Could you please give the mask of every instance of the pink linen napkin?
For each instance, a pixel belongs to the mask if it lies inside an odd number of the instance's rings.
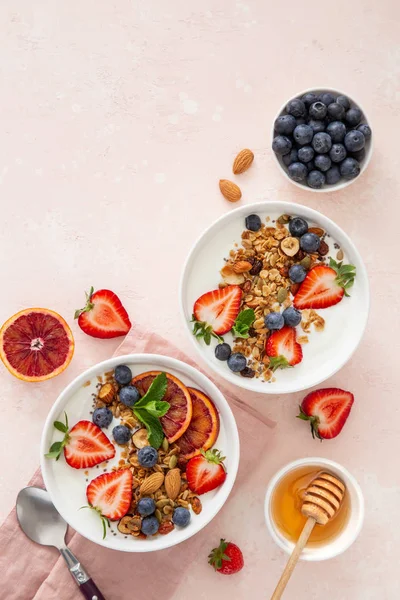
[[[237,479],[231,495],[223,508],[211,523],[194,537],[175,547],[162,551],[140,555],[113,551],[93,544],[73,531],[69,530],[69,546],[85,567],[107,600],[160,600],[171,600],[177,594],[184,599],[186,594],[179,595],[180,586],[188,586],[193,577],[201,582],[201,589],[191,591],[190,598],[199,598],[220,584],[217,579],[227,579],[214,573],[207,563],[207,557],[211,548],[218,544],[220,537],[234,540],[239,544],[246,544],[248,531],[257,532],[252,546],[255,550],[260,530],[265,535],[261,505],[266,482],[262,475],[263,465],[262,457],[267,457],[272,445],[269,429],[274,423],[229,392],[222,390],[230,403],[238,425],[241,445],[241,458]],[[66,568],[63,560],[54,549],[39,546],[31,542],[19,529],[14,508],[0,529],[0,600],[77,600],[82,597]],[[174,346],[159,336],[134,326],[117,351],[116,355],[146,352],[172,356],[198,367]],[[251,589],[252,569],[245,569],[238,575],[235,584],[246,590]],[[39,469],[28,484],[45,487]]]

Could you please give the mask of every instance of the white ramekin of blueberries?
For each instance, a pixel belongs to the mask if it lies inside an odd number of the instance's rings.
[[[272,147],[275,156],[284,174],[296,185],[316,191],[332,191],[348,186],[368,166],[372,152],[372,131],[362,110],[352,99],[336,90],[327,89],[323,90],[309,90],[295,97],[284,105],[274,123]]]

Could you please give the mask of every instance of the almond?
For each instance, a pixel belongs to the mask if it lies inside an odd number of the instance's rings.
[[[160,488],[164,481],[164,477],[163,473],[155,472],[146,479],[145,479],[140,487],[140,495],[147,495],[151,494],[155,492]]]
[[[248,261],[237,261],[233,266],[233,271],[236,273],[244,273],[250,270],[252,270],[251,269],[253,265]]]
[[[324,235],[325,231],[322,229],[318,227],[311,227],[308,229],[308,233],[313,233],[317,235],[318,237],[322,237]]]
[[[165,487],[167,495],[171,500],[175,500],[179,494],[181,485],[181,476],[179,468],[175,468],[167,472],[165,479]]]
[[[240,174],[246,171],[251,165],[254,159],[254,155],[252,151],[248,149],[244,149],[239,152],[234,161],[232,170],[234,174]]]
[[[111,403],[114,398],[115,394],[115,392],[114,388],[111,383],[107,383],[103,385],[102,385],[98,393],[98,399],[107,404]]]
[[[300,247],[300,243],[298,239],[294,237],[288,237],[284,239],[283,239],[281,243],[281,248],[284,253],[288,256],[291,257],[295,255],[299,251]]]
[[[233,202],[237,202],[242,196],[240,188],[234,183],[228,180],[222,179],[219,182],[219,187],[222,194],[228,201]]]

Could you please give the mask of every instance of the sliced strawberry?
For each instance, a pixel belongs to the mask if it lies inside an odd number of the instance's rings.
[[[208,331],[218,335],[222,335],[230,331],[239,313],[242,295],[242,291],[240,287],[236,285],[231,285],[221,289],[213,290],[203,295],[195,302],[193,310],[194,320],[200,323],[206,328],[212,328]]]
[[[64,455],[67,463],[72,467],[76,469],[89,468],[108,460],[115,456],[115,447],[100,428],[90,421],[83,420],[78,422],[66,435],[67,441],[64,447]]]
[[[301,345],[296,340],[296,329],[286,326],[281,329],[273,332],[267,341],[266,346],[266,352],[270,359],[269,367],[274,371],[278,368],[285,368],[292,367],[302,361],[303,354]]]
[[[321,439],[328,439],[335,438],[341,431],[350,413],[354,400],[353,394],[347,391],[337,388],[327,388],[310,392],[304,399],[300,407],[300,413],[297,418],[309,421],[313,437]]]
[[[190,459],[186,467],[186,475],[189,488],[194,492],[199,495],[203,494],[215,489],[224,483],[226,476],[226,472],[223,463],[224,458],[218,450],[214,449],[206,452],[202,451],[202,454]]]
[[[86,493],[89,505],[97,510],[101,516],[111,520],[117,520],[126,515],[130,508],[132,497],[132,489],[133,477],[129,468],[108,473],[104,473],[92,480],[88,486]]]
[[[348,295],[347,290],[353,285],[355,276],[355,267],[352,265],[345,265],[338,263],[331,259],[329,267],[325,265],[319,265],[312,268],[307,275],[295,296],[293,304],[298,309],[308,309],[306,308],[320,309],[327,308],[340,302],[344,295]]]
[[[105,339],[127,335],[131,327],[131,323],[128,314],[117,295],[113,292],[105,289],[99,290],[94,293],[93,286],[90,291],[86,296],[87,302],[85,308],[75,311],[75,316],[81,329],[87,334],[93,337]]]

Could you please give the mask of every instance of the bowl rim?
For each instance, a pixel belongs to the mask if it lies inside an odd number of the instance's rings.
[[[295,547],[294,543],[288,540],[284,541],[278,535],[272,522],[270,507],[272,496],[277,484],[288,472],[299,467],[310,465],[326,467],[341,474],[346,479],[350,482],[356,498],[357,506],[353,509],[356,516],[356,523],[353,532],[340,548],[326,552],[326,546],[321,546],[325,551],[325,555],[319,556],[317,547],[313,553],[300,555],[300,560],[311,562],[317,562],[327,560],[335,557],[346,551],[355,541],[359,535],[363,526],[365,514],[365,503],[363,494],[360,485],[356,479],[347,468],[336,462],[322,457],[312,456],[294,460],[286,464],[275,473],[268,483],[265,495],[264,508],[264,516],[267,528],[274,542],[283,550],[290,555]]]
[[[295,181],[290,178],[284,166],[281,161],[281,157],[279,157],[272,151],[274,159],[278,165],[279,169],[287,180],[300,189],[318,193],[334,192],[345,188],[359,179],[366,170],[370,163],[373,151],[373,134],[368,142],[368,150],[361,166],[360,174],[355,178],[332,185],[327,185],[319,189],[313,188]],[[362,105],[354,100],[352,96],[335,88],[329,87],[316,87],[306,89],[293,96],[292,99],[302,96],[307,93],[313,92],[314,93],[331,92],[338,95],[345,95],[359,108],[360,108],[368,124],[370,125],[370,121]],[[282,115],[289,100],[287,100],[281,107],[273,121],[271,134],[271,144],[274,137],[274,124],[276,119]]]
[[[106,548],[113,550],[131,553],[140,553],[156,551],[176,546],[195,535],[211,522],[221,509],[227,500],[230,494],[236,479],[240,458],[240,440],[236,421],[231,408],[226,398],[213,381],[201,372],[185,362],[178,359],[159,354],[149,353],[139,353],[116,356],[102,361],[85,370],[71,381],[60,393],[51,408],[46,418],[42,431],[40,446],[40,465],[45,486],[55,507],[70,527],[68,516],[59,508],[56,496],[52,491],[51,476],[48,469],[49,464],[44,455],[47,451],[46,438],[47,433],[53,422],[58,416],[62,404],[89,379],[96,375],[99,370],[106,371],[120,363],[135,364],[145,363],[151,364],[154,360],[164,364],[166,371],[170,368],[182,373],[195,381],[198,386],[217,400],[217,409],[219,404],[224,406],[224,417],[220,415],[229,431],[229,453],[230,462],[227,477],[221,489],[222,493],[215,499],[210,507],[210,514],[198,529],[193,531],[190,527],[181,531],[181,538],[177,541],[163,535],[146,547],[139,550],[135,544],[131,547],[112,547],[104,543],[102,539],[93,537],[80,528],[74,527],[75,531],[90,541]],[[158,545],[154,542],[162,540]]]
[[[368,321],[370,306],[370,291],[367,271],[361,255],[349,236],[345,233],[343,229],[332,220],[318,211],[302,204],[293,203],[279,200],[269,200],[243,205],[222,215],[208,226],[197,238],[190,250],[184,263],[179,284],[179,302],[180,312],[185,329],[196,351],[210,368],[227,382],[252,392],[270,395],[294,393],[309,389],[327,380],[339,371],[351,358],[357,349],[364,335]],[[245,377],[235,377],[235,380],[227,377],[216,368],[213,362],[202,352],[201,348],[190,330],[185,314],[184,296],[190,264],[197,250],[203,239],[213,228],[217,227],[226,219],[235,218],[231,215],[249,214],[258,210],[268,210],[268,205],[274,205],[282,208],[282,214],[294,214],[308,218],[318,223],[331,233],[328,228],[338,229],[346,243],[346,247],[351,248],[351,252],[355,255],[360,266],[361,275],[365,282],[367,293],[365,297],[365,319],[358,339],[351,353],[343,360],[338,362],[337,367],[331,371],[329,375],[321,377],[309,385],[305,385],[289,390],[279,389],[274,385],[265,385],[263,390],[255,390]]]

